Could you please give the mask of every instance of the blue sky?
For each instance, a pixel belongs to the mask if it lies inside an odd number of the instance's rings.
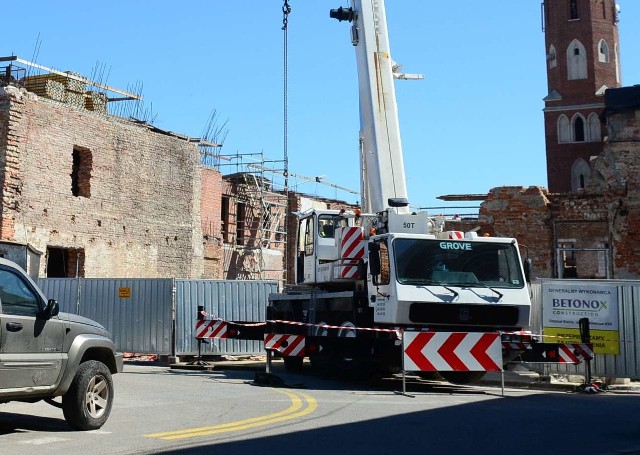
[[[156,127],[200,138],[214,109],[228,130],[222,153],[262,153],[266,159],[279,160],[283,158],[283,41],[281,0],[246,0],[242,2],[191,0],[185,2],[112,0],[103,3],[30,1],[28,15],[20,2],[3,3],[3,38],[0,42],[0,55],[15,55],[55,69],[76,71],[88,77],[97,69],[103,83],[125,90],[142,85],[145,107],[153,116]],[[461,205],[437,200],[438,195],[482,193],[501,185],[547,186],[542,98],[547,94],[544,37],[541,28],[540,0],[449,1],[423,0],[386,0],[392,56],[408,73],[424,73],[424,81],[396,81],[396,87],[410,203],[415,207]],[[359,191],[357,150],[359,121],[354,50],[350,44],[348,24],[329,19],[329,9],[349,4],[344,0],[289,0],[289,82],[288,151],[290,172],[303,176],[325,176],[323,181]],[[619,0],[623,85],[640,84],[640,0]],[[302,178],[292,178],[290,184],[297,190],[356,202],[360,197]]]

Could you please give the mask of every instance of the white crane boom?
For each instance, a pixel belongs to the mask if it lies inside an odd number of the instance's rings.
[[[378,213],[390,208],[389,199],[408,199],[394,83],[393,62],[391,58],[384,3],[380,0],[352,0],[350,9],[341,8],[331,11],[331,17],[352,22],[351,34],[356,53],[359,88],[360,128],[360,144],[362,207],[365,213]],[[408,208],[399,206],[398,213],[406,213]]]

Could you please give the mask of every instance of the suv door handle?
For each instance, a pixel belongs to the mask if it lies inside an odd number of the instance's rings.
[[[6,325],[7,330],[11,332],[17,332],[21,330],[22,330],[23,327],[21,323],[15,322],[8,322]]]

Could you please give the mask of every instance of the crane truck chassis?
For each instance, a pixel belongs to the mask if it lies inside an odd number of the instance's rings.
[[[330,17],[351,24],[351,41],[356,51],[360,109],[360,155],[362,212],[312,209],[296,214],[298,220],[294,284],[285,286],[282,292],[270,295],[265,322],[261,324],[199,319],[196,326],[196,338],[214,337],[264,340],[266,349],[281,354],[288,369],[299,369],[307,356],[314,368],[324,372],[351,370],[361,373],[374,370],[395,371],[403,369],[403,334],[409,331],[449,333],[459,340],[469,333],[499,333],[502,346],[501,367],[515,360],[545,362],[563,361],[562,344],[544,343],[525,330],[529,325],[531,303],[528,284],[530,272],[529,261],[522,261],[517,239],[479,236],[476,232],[445,231],[444,219],[431,219],[424,213],[412,213],[409,209],[394,85],[394,79],[406,79],[391,58],[383,0],[352,0],[350,7],[330,10]],[[455,365],[436,372],[451,382],[470,383],[482,377],[484,369]],[[580,360],[570,351],[570,358]]]

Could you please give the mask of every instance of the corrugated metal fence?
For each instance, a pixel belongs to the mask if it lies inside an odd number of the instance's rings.
[[[593,280],[593,283],[604,283],[618,287],[618,307],[620,350],[619,355],[596,354],[591,364],[592,375],[601,377],[624,378],[640,378],[640,282],[616,280]],[[542,333],[543,319],[542,283],[536,283],[531,286],[532,296],[531,330],[535,333]],[[578,365],[547,364],[531,365],[534,370],[547,374],[566,374],[585,375],[585,363]],[[564,284],[585,284],[585,280],[560,280]]]
[[[194,334],[198,305],[204,305],[206,313],[229,320],[264,321],[269,293],[277,292],[277,283],[269,281],[229,281],[173,279],[100,279],[80,278],[76,279],[49,278],[37,280],[46,296],[58,300],[62,311],[80,315],[98,321],[108,329],[119,351],[167,355],[179,355],[196,354],[198,349]],[[202,354],[229,354],[233,355],[260,354],[264,352],[262,342],[231,340],[210,340],[209,344],[202,344]]]

